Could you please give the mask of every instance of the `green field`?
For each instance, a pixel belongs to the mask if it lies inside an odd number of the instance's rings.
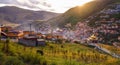
[[[99,53],[99,52],[92,48],[90,48],[86,46],[79,44],[67,43],[63,44],[59,44],[47,43],[47,45],[43,47],[27,47],[20,45],[16,43],[10,42],[7,48],[8,50],[7,52],[5,51],[4,46],[5,42],[1,42],[0,45],[0,65],[120,65],[120,60],[112,57],[106,54]],[[37,53],[36,51],[38,50],[42,52],[43,53]]]

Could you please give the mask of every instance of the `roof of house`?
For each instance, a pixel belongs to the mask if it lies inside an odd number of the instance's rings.
[[[7,33],[15,33],[18,34],[23,32],[21,31],[10,31]]]

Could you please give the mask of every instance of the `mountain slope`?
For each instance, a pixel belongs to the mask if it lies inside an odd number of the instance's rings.
[[[14,23],[24,23],[28,21],[29,20],[47,20],[53,17],[58,15],[59,14],[45,11],[35,11],[23,9],[13,6],[6,6],[4,7],[0,7],[0,19],[8,21]]]
[[[97,12],[101,10],[106,6],[111,3],[112,3],[112,0],[100,0],[96,1],[93,1],[88,3],[83,6],[79,6],[69,9],[68,11],[61,15],[55,18],[48,20],[49,23],[51,23],[51,25],[54,25],[62,27],[67,23],[72,23],[73,25],[77,23],[77,22],[82,20],[86,18],[91,15],[92,15]]]

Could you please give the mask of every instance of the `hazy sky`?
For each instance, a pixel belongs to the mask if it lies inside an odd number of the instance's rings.
[[[0,6],[7,6],[5,5],[10,6],[16,6],[27,9],[36,10],[43,10],[55,12],[62,13],[71,8],[76,6],[80,6],[88,2],[93,1],[91,0],[0,0]]]

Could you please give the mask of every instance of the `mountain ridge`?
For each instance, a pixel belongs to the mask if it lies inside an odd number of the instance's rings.
[[[14,6],[3,6],[5,7],[0,7],[0,18],[1,20],[5,20],[11,22],[11,23],[15,23],[19,24],[24,23],[27,21],[28,23],[28,20],[47,20],[55,16],[59,15],[60,14],[51,12],[45,11],[35,11],[24,9]]]
[[[72,23],[70,24],[75,25],[78,21],[82,21],[83,20],[91,15],[94,15],[92,14],[96,13],[101,10],[104,9],[105,6],[110,5],[108,4],[115,2],[111,0],[105,0],[107,1],[101,0],[98,1],[98,0],[95,1],[93,1],[88,3],[83,6],[80,6],[74,7],[70,9],[64,13],[55,18],[53,18],[47,21],[52,25],[58,26],[61,27],[65,27],[63,26],[67,24],[68,23]]]

